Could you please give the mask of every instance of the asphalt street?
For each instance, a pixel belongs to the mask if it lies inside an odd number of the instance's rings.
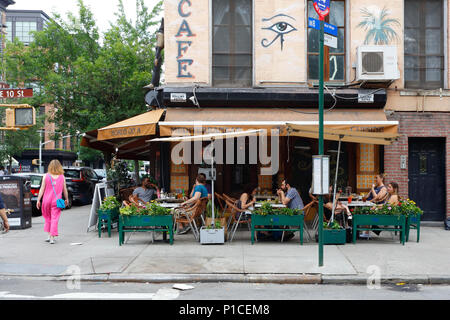
[[[383,285],[378,289],[370,289],[366,286],[344,285],[294,285],[227,283],[200,283],[186,284],[194,288],[186,291],[174,289],[172,284],[124,283],[86,282],[80,283],[79,289],[74,282],[26,280],[11,278],[2,278],[0,282],[0,300],[6,300],[22,299],[29,300],[71,300],[75,299],[92,300],[129,300],[235,300],[320,300],[324,299],[343,300],[450,300],[450,286],[444,285],[417,285],[400,283],[388,285]]]

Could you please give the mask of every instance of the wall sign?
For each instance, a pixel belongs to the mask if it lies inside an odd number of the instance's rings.
[[[193,59],[189,59],[185,57],[192,43],[189,39],[196,36],[192,31],[190,27],[187,18],[191,17],[191,12],[187,10],[192,6],[192,5],[190,0],[180,0],[178,4],[178,12],[179,16],[183,19],[178,30],[177,34],[175,35],[177,44],[177,58],[178,69],[177,78],[195,78],[188,69],[193,63],[194,61]]]

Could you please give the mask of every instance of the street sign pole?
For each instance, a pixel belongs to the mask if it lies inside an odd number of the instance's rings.
[[[324,19],[321,18],[320,21],[319,44],[319,154],[320,156],[324,155],[323,122],[324,118]],[[323,266],[323,210],[323,195],[319,195],[319,224],[318,228],[319,232],[319,267]]]

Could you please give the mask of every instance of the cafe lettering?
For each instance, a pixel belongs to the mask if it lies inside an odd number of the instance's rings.
[[[192,32],[188,22],[187,18],[191,16],[191,12],[187,10],[191,7],[191,0],[180,0],[178,7],[178,12],[179,16],[183,19],[178,30],[177,34],[175,35],[177,44],[177,58],[178,69],[177,78],[194,78],[194,76],[189,72],[188,67],[194,63],[193,59],[189,59],[185,57],[192,42],[192,41],[187,40],[196,36]]]

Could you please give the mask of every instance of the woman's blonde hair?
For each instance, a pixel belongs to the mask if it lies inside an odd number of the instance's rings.
[[[64,173],[64,171],[61,164],[57,159],[51,161],[48,167],[48,173],[52,174],[53,175],[63,175]]]

